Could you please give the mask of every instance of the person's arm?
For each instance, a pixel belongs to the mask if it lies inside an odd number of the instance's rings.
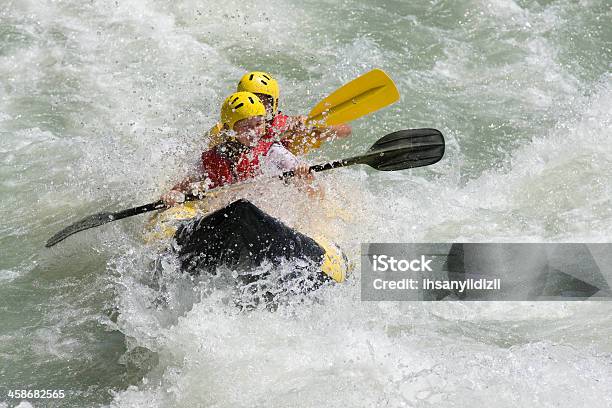
[[[167,207],[171,207],[184,202],[186,193],[190,192],[191,184],[200,180],[195,176],[188,176],[180,182],[173,186],[171,190],[161,196],[161,200],[164,202]]]
[[[202,154],[202,163],[198,173],[187,177],[172,187],[172,189],[161,197],[168,208],[185,201],[185,193],[196,194],[204,192],[209,189],[224,185],[232,182],[231,170],[226,162],[214,154],[212,150],[208,150]],[[195,186],[194,183],[200,183]]]
[[[351,135],[352,129],[350,125],[344,124],[317,127],[307,124],[307,116],[296,116],[288,118],[287,130],[282,137],[286,140],[284,144],[293,154],[305,154],[310,150],[321,146],[322,142],[333,140],[337,138],[345,138]]]
[[[322,200],[325,198],[325,191],[322,185],[316,182],[314,175],[314,173],[310,171],[310,166],[304,163],[300,163],[294,170],[297,185],[305,191],[312,198],[316,198]]]
[[[286,171],[293,170],[295,175],[295,182],[298,186],[309,194],[312,198],[324,198],[324,190],[322,186],[315,182],[314,174],[309,171],[309,165],[305,163],[300,162],[296,156],[279,144],[273,144],[265,157],[265,161],[269,174],[279,175]]]

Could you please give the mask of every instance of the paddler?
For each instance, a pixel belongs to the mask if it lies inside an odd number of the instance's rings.
[[[347,124],[315,127],[314,125],[307,123],[307,116],[288,116],[279,111],[279,97],[280,93],[278,83],[269,73],[254,71],[244,75],[239,82],[237,88],[237,92],[250,92],[255,94],[262,102],[266,110],[266,131],[263,139],[280,141],[286,149],[295,155],[305,154],[312,149],[320,147],[323,141],[348,137],[353,129]],[[209,146],[212,147],[224,141],[222,132],[223,124],[219,123],[209,131],[210,141]]]
[[[220,133],[224,141],[202,153],[201,162],[198,173],[185,179],[173,187],[171,191],[163,195],[162,199],[169,207],[184,201],[185,193],[192,192],[194,182],[204,182],[206,190],[246,180],[262,174],[279,175],[288,170],[294,170],[297,181],[311,196],[322,197],[322,189],[313,182],[314,176],[309,170],[309,166],[302,162],[281,143],[268,137],[265,105],[254,93],[241,91],[233,94],[226,98],[221,109],[221,120],[222,128]]]

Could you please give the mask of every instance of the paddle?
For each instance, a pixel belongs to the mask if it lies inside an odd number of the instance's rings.
[[[340,167],[344,167],[356,164],[364,164],[380,171],[393,171],[425,166],[433,164],[442,159],[445,149],[445,143],[442,134],[436,129],[423,128],[419,129],[401,130],[387,135],[377,141],[365,154],[324,164],[316,165],[310,167],[311,172],[318,172]],[[284,172],[282,177],[290,177],[294,175],[293,171]]]
[[[341,87],[317,104],[308,115],[308,120],[319,126],[325,125],[329,126],[349,122],[380,109],[399,100],[399,92],[391,78],[383,71],[379,69],[374,69]]]
[[[412,129],[398,131],[387,135],[378,140],[366,153],[362,155],[318,165],[311,166],[310,171],[316,172],[358,164],[365,164],[377,170],[386,171],[393,171],[430,165],[436,163],[443,157],[445,148],[444,138],[438,130],[432,129]],[[80,220],[57,233],[46,242],[45,246],[50,247],[78,232],[99,226],[117,220],[148,212],[165,208],[163,201],[159,201],[117,212],[104,212],[91,215]],[[187,194],[185,198],[186,202],[201,199],[205,196]],[[288,178],[294,175],[294,171],[286,171],[280,178]],[[216,192],[232,186],[230,185],[211,190],[209,192]]]

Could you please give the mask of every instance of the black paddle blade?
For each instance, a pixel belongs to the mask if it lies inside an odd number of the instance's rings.
[[[441,160],[444,154],[445,148],[445,143],[444,138],[439,130],[427,128],[415,129],[401,130],[387,135],[377,141],[360,159],[359,163],[368,165],[377,170],[384,171],[392,171],[420,167],[433,164]]]
[[[50,247],[62,241],[68,237],[78,232],[92,228],[114,221],[155,210],[163,209],[165,206],[164,202],[160,200],[155,202],[140,206],[112,213],[108,212],[97,213],[86,217],[60,231],[53,236],[46,242],[45,247]],[[191,201],[197,199],[197,197],[189,194],[185,197],[187,201]]]
[[[60,231],[54,235],[46,242],[45,247],[51,247],[67,238],[69,236],[81,231],[96,227],[105,224],[114,220],[113,214],[108,212],[93,214],[82,219]]]

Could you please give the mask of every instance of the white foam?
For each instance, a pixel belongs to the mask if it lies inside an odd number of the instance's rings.
[[[18,271],[2,269],[1,271],[0,269],[0,281],[10,282],[12,281],[21,275]]]

